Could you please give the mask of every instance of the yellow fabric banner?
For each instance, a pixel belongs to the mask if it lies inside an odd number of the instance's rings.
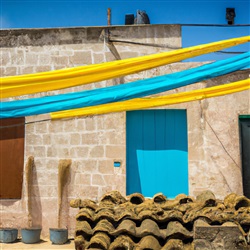
[[[245,43],[250,41],[250,36],[243,37],[225,40],[181,49],[173,51],[133,58],[98,64],[83,66],[72,68],[40,73],[26,75],[6,77],[0,79],[0,94],[1,98],[30,94],[66,88],[90,83],[123,76],[145,70],[190,58],[204,54],[209,53]]]
[[[187,102],[225,95],[250,89],[250,78],[236,82],[225,84],[213,87],[186,92],[182,93],[174,94],[166,96],[146,98],[137,98],[132,100],[124,101],[95,106],[57,112],[51,113],[51,118],[56,119],[67,118],[79,116],[88,116],[100,114],[105,114],[113,112],[130,111],[156,107]]]

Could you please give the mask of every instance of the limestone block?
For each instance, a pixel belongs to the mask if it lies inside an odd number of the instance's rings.
[[[111,144],[110,141],[114,138],[110,137],[110,132],[106,131],[102,131],[98,133],[98,138],[99,144],[107,145]],[[113,137],[115,136],[113,132]],[[116,143],[111,143],[114,144]]]
[[[43,145],[50,145],[51,143],[51,135],[49,134],[43,134],[43,138],[42,136],[43,140]]]
[[[90,150],[90,157],[97,158],[105,157],[104,156],[104,146],[95,146],[91,149]]]
[[[69,59],[70,62],[76,65],[83,65],[88,64],[86,65],[92,64],[92,59],[91,52],[89,51],[75,51],[73,56],[70,56]]]
[[[98,141],[99,137],[98,139],[99,135],[99,133],[93,132],[94,133],[90,133],[82,134],[81,137],[82,145],[97,145],[99,140]]]
[[[77,147],[71,147],[70,151],[70,155],[71,157],[80,158],[84,158],[88,157],[89,153],[89,147],[85,146],[87,147],[75,146]]]
[[[85,174],[79,173],[77,175],[76,173],[74,184],[79,185],[84,185],[82,186],[91,185],[91,175],[89,174],[83,173]]]
[[[51,62],[52,64],[61,66],[61,65],[65,67],[67,64],[68,66],[69,60],[70,59],[66,56],[51,56]]]
[[[113,186],[111,185],[106,186],[108,185],[106,185],[104,186],[99,188],[99,195],[98,196],[100,197],[104,195],[102,194],[106,194],[105,193],[113,191]]]
[[[51,64],[51,55],[49,54],[43,54],[39,53],[39,57],[38,61],[39,65],[47,65]]]
[[[108,175],[103,175],[103,177],[105,181],[105,183],[109,186],[113,186],[115,176],[114,178],[114,175],[110,174],[106,174]]]
[[[70,141],[70,138],[68,134],[63,134],[64,133],[60,134],[56,134],[51,137],[52,143],[53,144],[56,146],[58,145],[62,146],[63,145],[69,145]]]
[[[31,190],[32,190],[31,194],[33,197],[37,197],[40,198],[38,197],[45,198],[56,197],[57,195],[57,190],[54,186],[50,185],[46,185],[42,186],[33,185]]]
[[[100,53],[95,53],[93,54],[94,60],[94,62],[92,63],[96,64],[105,62],[104,57],[104,55]]]
[[[114,113],[112,114],[111,114],[107,116],[106,117],[104,127],[106,129],[113,129],[117,130],[118,128],[120,129],[124,129],[125,127],[125,118],[124,114],[126,113]]]
[[[58,160],[56,159],[48,159],[46,162],[42,162],[42,166],[45,167],[46,167],[46,171],[49,170],[56,169],[56,166],[58,166]]]
[[[7,51],[1,50],[1,52],[0,65],[5,66],[8,64],[9,64],[10,60],[10,53]]]
[[[5,67],[3,67],[0,63],[0,76],[2,77],[7,76],[9,75],[5,74]]]
[[[109,174],[111,175],[103,175],[103,177],[107,186],[112,186],[114,190],[117,190],[122,192],[123,194],[125,190],[125,175],[113,175]]]
[[[26,54],[25,61],[25,65],[35,65],[35,67],[38,63],[38,54],[32,53],[28,53],[30,54]]]
[[[72,163],[75,163],[76,167],[75,167],[76,169],[77,174],[78,172],[83,173],[98,173],[97,166],[97,162],[99,162],[95,159],[91,159],[85,158],[87,159],[82,159],[79,161],[77,160]],[[73,165],[74,167],[74,164]]]
[[[58,129],[63,128],[63,132],[78,132],[76,124],[77,124],[77,123],[76,119],[71,119],[63,122],[59,120],[58,122],[60,123],[58,125],[61,127]]]
[[[25,140],[26,138],[26,144],[29,145],[42,145],[43,139],[42,141],[42,137],[41,135],[29,134],[27,134]]]
[[[6,67],[5,71],[5,75],[8,76],[13,76],[17,75],[17,67]]]
[[[38,206],[40,206],[40,210],[34,210],[38,213],[41,213],[41,211],[45,211],[44,212],[43,216],[46,217],[46,215],[50,214],[51,215],[53,214],[54,216],[55,211],[54,213],[56,206],[57,208],[58,202],[56,197],[55,199],[56,195],[55,197],[44,197],[39,203],[39,200],[36,201]]]
[[[0,203],[0,207],[1,215],[2,217],[2,213],[4,213],[4,207],[8,206],[6,207],[10,208],[6,212],[10,211],[8,212],[14,212],[21,211],[23,206],[25,206],[24,202],[21,200],[16,200],[14,203],[12,199],[1,199]],[[0,217],[0,222],[2,218]]]
[[[49,122],[49,126],[48,130],[49,128],[49,133],[54,133],[63,132],[63,125],[62,121],[51,121],[53,122]]]
[[[118,175],[116,179],[114,189],[119,191],[122,195],[125,195],[126,193],[126,177],[123,173],[123,175]]]
[[[104,130],[105,116],[106,115],[100,115],[102,116],[98,116],[94,117],[96,118],[95,122],[96,121],[97,130],[101,131]]]
[[[36,154],[36,157],[46,157],[46,147],[44,146],[35,146],[33,147],[34,153],[35,156]]]
[[[121,59],[134,58],[138,57],[138,53],[136,52],[122,52],[121,54],[120,52]]]
[[[108,142],[109,144],[114,145],[125,145],[125,134],[123,130],[118,130],[120,131],[114,130],[116,131],[110,131],[106,133],[107,138],[109,139]]]
[[[57,157],[62,158],[69,157],[70,153],[69,155],[69,149],[66,147],[61,147],[58,145],[59,146],[54,147],[56,146],[49,146],[47,149],[47,157]]]
[[[26,155],[27,157],[31,155],[34,155],[34,147],[32,146],[27,145],[26,148]]]
[[[74,54],[74,50],[70,49],[68,51],[67,47],[66,50],[63,50],[63,48],[59,51],[59,55],[64,56],[73,56]]]
[[[85,44],[73,43],[69,44],[65,44],[60,46],[61,50],[73,51],[77,51],[79,50],[81,51],[85,48]]]
[[[98,164],[98,171],[102,174],[113,174],[114,172],[114,167],[113,160],[100,160]]]
[[[90,46],[85,48],[91,50],[96,53],[100,53],[104,52],[104,48],[105,50],[104,46],[105,46],[104,42],[99,42],[99,41],[95,43],[91,43],[87,45]]]
[[[31,124],[26,124],[25,129],[25,131],[26,135],[30,134],[34,134],[35,132],[35,124],[33,123],[29,123]],[[27,123],[27,120],[26,121]]]
[[[86,118],[85,123],[86,130],[90,130],[89,131],[97,129],[96,128],[96,124],[94,118],[90,117],[88,118]]]
[[[97,186],[87,186],[79,185],[75,185],[73,186],[69,186],[69,197],[80,197],[82,199],[89,199],[96,200],[98,196],[99,187]]]
[[[85,120],[81,118],[78,118],[76,122],[75,127],[77,131],[82,132],[85,128]]]
[[[13,51],[11,54],[11,59],[10,61],[11,65],[23,65],[26,64],[24,65],[28,64],[26,63],[27,61],[25,59],[25,55],[23,50],[16,50],[18,51]],[[8,62],[7,65],[9,64]]]
[[[125,155],[125,146],[113,146],[107,145],[106,148],[106,157],[109,158],[123,158]]]
[[[48,133],[48,124],[45,122],[41,122],[43,123],[37,123],[35,126],[35,132],[38,134]]]
[[[38,73],[39,72],[47,72],[52,70],[51,66],[45,65],[47,66],[43,65],[45,66],[38,66],[34,68],[34,71]]]
[[[108,51],[109,52],[105,52],[105,58],[106,62],[113,61],[117,60],[116,59],[112,53]]]
[[[38,170],[40,171],[34,171],[33,176],[33,185],[42,186],[47,185],[51,185],[56,186],[57,184],[57,173],[56,173],[52,171],[46,171],[46,175],[45,176],[44,171]]]
[[[105,186],[106,184],[104,180],[103,175],[97,174],[93,174],[92,177],[92,185],[97,186]]]
[[[6,228],[13,228],[26,227],[27,225],[27,216],[22,210],[22,209],[15,210],[15,211],[11,209],[8,209],[8,211],[1,211],[0,225]],[[8,206],[8,208],[11,207],[11,202]],[[10,213],[12,213],[13,214],[10,219]],[[13,205],[13,200],[12,203]],[[1,245],[2,247],[2,244]]]
[[[70,134],[70,145],[79,145],[81,141],[81,136],[77,133],[73,133],[75,134]]]
[[[34,66],[23,66],[25,67],[21,67],[20,70],[20,74],[30,74],[36,72],[34,70]]]

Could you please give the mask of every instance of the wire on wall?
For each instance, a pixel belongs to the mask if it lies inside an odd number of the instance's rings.
[[[238,168],[241,168],[239,166],[233,158],[229,153],[219,138],[217,134],[214,130],[209,122],[205,119],[206,122],[216,137],[217,139],[220,143],[222,147],[227,154]]]
[[[184,47],[178,47],[167,45],[162,44],[148,43],[135,42],[131,41],[123,40],[109,39],[109,42],[116,43],[124,43],[137,45],[144,46],[157,47],[162,48],[166,48],[175,50],[176,49],[180,49]],[[241,52],[233,51],[219,51],[215,52],[212,53],[216,53],[231,54],[239,54],[246,53],[246,51],[239,51]]]
[[[12,125],[0,126],[0,129],[3,129],[8,128],[21,126],[26,125],[38,123],[47,121],[51,121],[51,119],[44,119],[42,120],[38,120],[30,122],[20,123],[14,124]]]

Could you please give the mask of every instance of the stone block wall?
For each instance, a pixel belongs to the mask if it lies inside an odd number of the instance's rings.
[[[44,238],[48,237],[49,227],[57,227],[58,187],[58,164],[61,159],[71,159],[70,173],[63,195],[63,205],[61,213],[61,226],[68,226],[71,236],[75,228],[75,213],[69,206],[69,201],[76,198],[97,200],[105,193],[112,190],[119,190],[124,196],[126,192],[126,119],[125,112],[89,117],[75,118],[66,120],[50,121],[47,115],[42,115],[26,117],[25,136],[25,157],[24,168],[29,156],[34,156],[35,164],[32,175],[32,195],[31,200],[32,210],[31,215],[34,225],[40,225],[43,229],[42,234]],[[5,30],[0,31],[1,60],[0,67],[1,76],[19,75],[53,70],[116,60],[116,56],[112,48],[116,49],[121,59],[140,56],[170,50],[181,46],[181,28],[177,25],[144,25],[140,26],[121,26],[55,29]],[[220,198],[231,192],[242,193],[238,128],[238,114],[250,114],[249,96],[249,90],[233,95],[189,103],[169,106],[160,108],[187,109],[188,121],[189,173],[189,191],[192,196],[205,189],[210,189]],[[123,77],[67,89],[31,95],[36,97],[115,85],[126,82],[174,72],[200,65],[202,63],[176,63]],[[26,181],[24,176],[22,200],[0,200],[0,227],[24,227],[28,224]],[[206,87],[245,78],[249,75],[249,71],[243,71],[213,80],[206,81],[168,92],[173,93]],[[104,36],[108,32],[111,40],[119,40],[162,45],[166,48],[118,42],[114,42],[111,50],[105,41]],[[121,161],[121,167],[115,169],[113,161]],[[28,98],[28,95],[9,99],[8,100]]]
[[[107,191],[118,190],[125,195],[125,113],[108,115],[57,121],[51,121],[35,122],[48,119],[46,115],[26,117],[25,138],[25,159],[24,166],[29,156],[34,156],[35,166],[33,170],[32,193],[31,203],[32,207],[31,214],[34,226],[42,225],[43,229],[42,233],[44,237],[48,237],[48,228],[57,226],[58,188],[58,164],[61,159],[71,159],[70,175],[64,194],[61,221],[62,226],[69,226],[70,232],[74,230],[74,216],[69,207],[69,201],[77,197],[93,199],[97,199]],[[20,30],[4,30],[0,32],[1,56],[1,76],[18,75],[47,71],[84,65],[100,63],[115,60],[115,57],[109,49],[103,37],[107,32],[107,27],[92,27],[90,28],[54,29]],[[181,46],[180,27],[172,25],[156,26],[109,27],[110,36],[122,40],[129,40],[147,43],[168,44]],[[12,226],[25,227],[28,223],[26,181],[24,175],[23,190],[23,196],[21,200],[1,200],[1,215],[0,226]],[[135,57],[167,50],[153,47],[144,47],[138,50],[138,46],[119,43],[115,45],[121,59]],[[55,94],[108,86],[118,84],[125,78],[110,80],[58,91],[53,91],[49,94]],[[144,76],[139,73],[127,77],[126,81],[140,79]],[[121,168],[114,168],[114,161],[121,162]],[[36,97],[47,95],[47,93],[39,93],[31,96]],[[12,98],[8,100],[28,98],[27,96]]]

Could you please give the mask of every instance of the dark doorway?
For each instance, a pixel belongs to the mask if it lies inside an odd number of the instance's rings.
[[[250,115],[246,115],[244,116],[240,116],[239,120],[240,126],[240,132],[241,150],[242,167],[243,185],[243,192],[246,197],[250,198]]]

